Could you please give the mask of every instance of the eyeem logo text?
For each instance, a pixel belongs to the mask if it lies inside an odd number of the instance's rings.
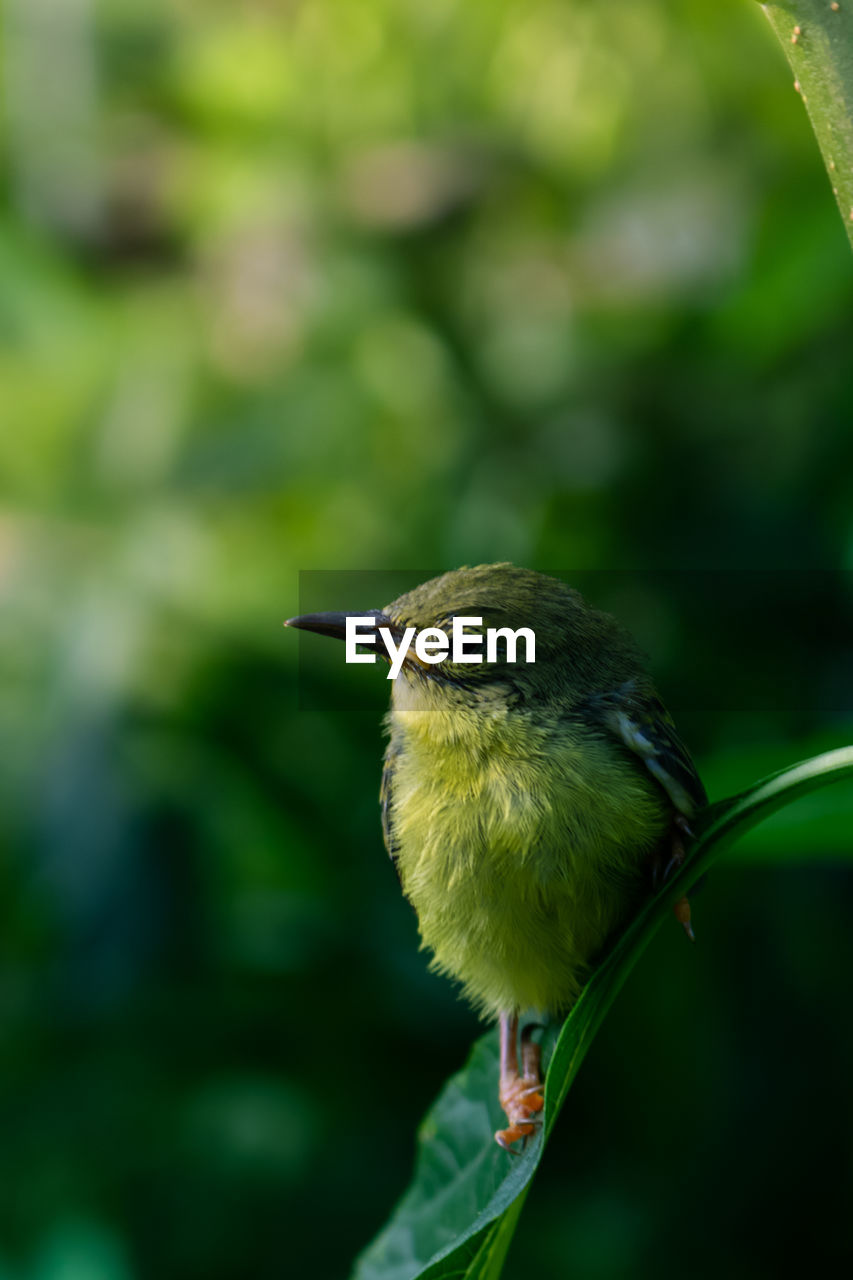
[[[375,645],[378,630],[390,660],[388,679],[397,679],[414,638],[414,652],[419,661],[426,664],[437,664],[449,657],[453,663],[483,663],[482,643],[485,638],[485,662],[498,662],[498,639],[504,639],[506,650],[506,661],[516,663],[519,637],[525,641],[525,663],[535,663],[535,635],[532,629],[524,627],[514,631],[509,628],[487,628],[484,634],[465,634],[464,627],[482,627],[482,617],[453,617],[450,639],[440,628],[426,628],[418,632],[414,626],[407,627],[398,644],[390,628],[383,626],[376,628],[376,618],[349,616],[346,620],[345,645],[345,662],[350,663],[374,663],[378,655],[357,653],[356,645]]]

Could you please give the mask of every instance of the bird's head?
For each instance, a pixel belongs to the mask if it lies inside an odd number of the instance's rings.
[[[586,607],[580,594],[556,578],[505,563],[460,568],[425,582],[378,610],[366,610],[362,613],[319,613],[290,619],[286,625],[344,639],[349,618],[371,619],[361,627],[360,635],[375,636],[374,651],[391,663],[391,671],[406,685],[423,686],[426,681],[432,692],[457,690],[472,693],[506,683],[521,693],[551,685],[557,675],[565,676],[581,658],[603,619],[609,627],[613,620]],[[405,653],[395,660],[384,643],[383,630],[398,650],[405,644]],[[454,632],[466,638],[459,648],[454,645]],[[446,637],[446,656],[436,659],[442,653],[441,636]],[[481,619],[479,625],[460,621],[471,618]],[[489,632],[495,633],[492,646],[489,642]],[[480,661],[469,660],[479,654]]]

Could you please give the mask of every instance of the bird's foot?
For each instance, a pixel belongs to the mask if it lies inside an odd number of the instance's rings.
[[[500,1146],[514,1154],[518,1154],[512,1145],[519,1140],[525,1140],[534,1134],[540,1123],[539,1114],[544,1107],[540,1069],[540,1046],[529,1037],[535,1027],[531,1025],[521,1034],[522,1070],[520,1074],[516,1069],[502,1071],[499,1092],[500,1103],[507,1117],[508,1127],[495,1133],[495,1139]]]
[[[517,1076],[501,1081],[500,1101],[509,1123],[506,1129],[495,1131],[495,1139],[500,1146],[509,1151],[513,1149],[513,1144],[534,1134],[539,1124],[538,1113],[544,1108],[544,1099],[542,1094],[540,1081],[531,1081],[522,1076]]]

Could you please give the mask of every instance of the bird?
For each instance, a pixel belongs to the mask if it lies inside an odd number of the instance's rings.
[[[695,816],[708,803],[704,785],[653,683],[645,658],[627,629],[614,617],[593,607],[562,579],[504,562],[461,567],[428,580],[377,611],[301,615],[284,625],[345,639],[358,617],[362,644],[384,637],[392,652],[427,631],[447,636],[446,652],[409,643],[392,685],[380,795],[383,840],[418,920],[421,945],[432,953],[431,968],[456,981],[478,1014],[499,1024],[499,1099],[508,1124],[493,1135],[500,1146],[514,1152],[538,1129],[544,1104],[539,1045],[519,1021],[529,1010],[557,1018],[569,1013],[596,963],[650,895],[684,860]],[[476,637],[491,628],[498,637],[489,661],[473,657]],[[675,904],[675,914],[692,940],[690,905],[685,896]],[[507,631],[521,635],[532,632],[526,659],[520,639],[512,653]],[[455,626],[469,643],[457,654],[449,644]]]

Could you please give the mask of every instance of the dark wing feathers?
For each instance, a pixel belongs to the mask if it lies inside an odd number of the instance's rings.
[[[676,809],[688,818],[708,803],[706,793],[688,751],[677,734],[672,718],[655,694],[647,690],[639,691],[631,680],[611,693],[594,695],[584,704],[588,713],[618,738],[640,759],[666,792]]]
[[[394,768],[400,749],[390,742],[386,751],[380,786],[380,794],[381,816],[383,837],[386,849],[393,861],[396,857],[399,848],[394,837],[392,822],[392,799]]]

